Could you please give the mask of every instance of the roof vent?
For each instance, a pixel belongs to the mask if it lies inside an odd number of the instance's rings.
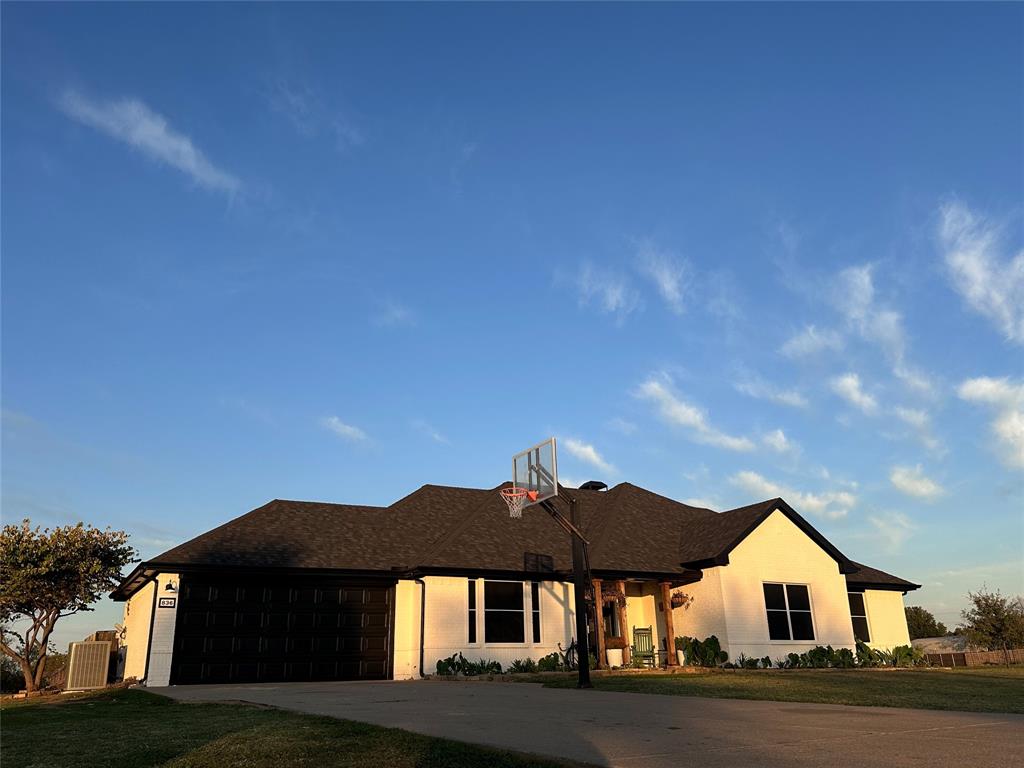
[[[592,480],[584,483],[579,486],[579,490],[587,490],[602,491],[607,490],[608,487],[606,483],[600,481]]]

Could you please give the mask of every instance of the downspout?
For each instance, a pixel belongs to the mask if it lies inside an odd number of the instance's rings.
[[[148,677],[152,647],[153,631],[155,620],[157,602],[159,598],[159,573],[152,578],[154,587],[147,641],[146,656],[144,671],[144,678],[139,682],[143,685],[148,685]]]
[[[413,581],[421,586],[420,632],[419,645],[419,674],[421,679],[425,678],[423,666],[424,662],[425,624],[426,585],[422,578],[417,578]]]

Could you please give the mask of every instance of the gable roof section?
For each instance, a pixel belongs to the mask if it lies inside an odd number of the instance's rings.
[[[729,553],[776,510],[783,514],[837,562],[842,573],[848,573],[854,570],[852,562],[781,498],[776,498],[720,513],[712,513],[713,517],[683,541],[680,551],[681,560],[687,566],[698,568],[729,564]]]
[[[523,574],[525,553],[551,555],[557,573],[571,571],[571,540],[541,508],[532,508],[519,520],[511,520],[497,490],[425,485],[388,507],[379,507],[282,500],[275,500],[173,548],[139,565],[112,595],[119,600],[128,597],[156,572],[208,567],[315,570],[404,575],[431,573]],[[836,560],[851,586],[909,590],[919,586],[848,559],[783,500],[778,498],[720,513],[704,508],[689,506],[626,482],[607,491],[577,490],[581,531],[590,543],[590,565],[594,576],[666,578],[680,584],[699,580],[699,568],[729,564],[729,553],[774,511],[779,510]]]

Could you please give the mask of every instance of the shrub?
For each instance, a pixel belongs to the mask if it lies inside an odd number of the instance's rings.
[[[770,656],[764,656],[760,661],[762,668],[766,669],[770,669],[772,666],[772,661]]]
[[[447,658],[438,660],[436,664],[436,675],[449,676],[457,675],[468,676],[488,674],[502,674],[501,664],[496,661],[481,659],[474,663],[467,660],[460,651],[459,652]]]
[[[508,669],[508,673],[532,673],[537,671],[537,664],[531,657],[524,660],[517,659],[512,661]]]
[[[728,661],[728,654],[722,650],[718,638],[713,635],[702,641],[689,637],[676,638],[683,643],[677,642],[677,648],[682,644],[687,665],[712,667],[721,665]]]
[[[543,657],[537,661],[537,670],[540,672],[548,672],[561,671],[562,667],[562,663],[560,655],[556,652],[554,652]]]

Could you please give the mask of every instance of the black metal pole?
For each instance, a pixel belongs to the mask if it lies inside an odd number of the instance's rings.
[[[572,537],[572,562],[574,578],[574,591],[577,643],[578,688],[591,688],[589,662],[589,643],[587,623],[588,606],[587,597],[588,586],[586,582],[588,577],[585,565],[586,559],[584,549],[585,543],[576,535]],[[577,499],[574,494],[569,501],[570,511],[570,522],[578,531],[580,524]]]

